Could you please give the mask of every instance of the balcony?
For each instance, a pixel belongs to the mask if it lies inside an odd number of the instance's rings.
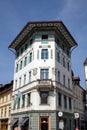
[[[51,79],[38,79],[37,82],[38,82],[37,85],[37,89],[52,89],[53,88],[52,81]]]

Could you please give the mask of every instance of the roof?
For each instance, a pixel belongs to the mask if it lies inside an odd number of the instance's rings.
[[[84,62],[84,66],[87,65],[87,57]]]
[[[80,81],[80,78],[78,77],[73,77],[73,81]]]
[[[0,90],[0,94],[1,94],[8,91],[13,88],[13,81],[10,82],[10,83],[3,85],[1,85]]]
[[[28,36],[32,34],[35,30],[37,31],[41,29],[53,29],[58,33],[62,35],[62,37],[63,37],[67,40],[70,45],[70,47],[76,46],[78,44],[76,42],[70,33],[65,26],[62,21],[34,21],[32,22],[28,22],[21,31],[12,42],[9,46],[8,48],[12,48],[15,49],[19,43],[23,40]]]

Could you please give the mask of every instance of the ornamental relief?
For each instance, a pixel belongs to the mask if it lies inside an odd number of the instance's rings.
[[[37,73],[37,68],[34,68],[33,71],[33,72],[34,77]]]
[[[56,68],[52,68],[52,72],[55,76],[57,73],[57,69]]]

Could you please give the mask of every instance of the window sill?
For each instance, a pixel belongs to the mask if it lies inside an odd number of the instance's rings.
[[[38,104],[41,106],[50,106],[50,104]]]

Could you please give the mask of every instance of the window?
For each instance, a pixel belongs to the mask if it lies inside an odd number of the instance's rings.
[[[48,91],[42,91],[40,92],[41,100],[41,104],[47,104],[48,96],[49,92],[48,94]]]
[[[40,79],[48,79],[49,77],[49,69],[41,69],[40,74]]]
[[[11,111],[11,107],[9,106],[8,114],[10,117]]]
[[[65,57],[63,57],[63,67],[65,67]]]
[[[26,83],[26,73],[24,76],[24,86]]]
[[[48,40],[48,35],[42,35],[42,40]]]
[[[23,48],[21,48],[21,55],[23,52]]]
[[[68,77],[68,87],[70,87],[70,79]]]
[[[60,82],[60,71],[58,71],[58,82]]]
[[[28,93],[27,96],[27,106],[30,106],[30,93]]]
[[[63,75],[63,84],[65,87],[65,75]]]
[[[70,70],[69,61],[67,64],[67,70],[69,71]]]
[[[25,107],[25,95],[23,95],[22,98],[22,107]]]
[[[17,87],[17,80],[15,80],[15,90]]]
[[[29,56],[29,62],[32,62],[32,51]]]
[[[22,81],[20,76],[19,81],[19,87],[21,87],[21,83]]]
[[[22,68],[22,64],[23,64],[21,60],[20,65],[20,71]]]
[[[67,98],[64,94],[64,108],[67,108]]]
[[[1,110],[1,117],[3,117],[3,107]]]
[[[60,103],[62,102],[61,97],[61,93],[58,93],[58,104],[61,108],[62,104]]]
[[[28,44],[25,44],[25,50],[27,50],[28,46]]]
[[[16,66],[16,72],[18,72],[18,63]]]
[[[29,82],[31,82],[31,70],[29,73]]]
[[[21,108],[20,107],[20,98],[18,98],[17,109]]]
[[[31,39],[29,43],[29,45],[32,45],[33,41],[33,39]]]
[[[42,44],[48,44],[48,35],[42,35]]]
[[[17,52],[16,57],[17,59],[19,56],[19,52]]]
[[[25,57],[24,62],[24,66],[28,65],[27,64],[27,57]]]
[[[60,64],[60,54],[61,53],[57,52],[57,60]]]
[[[7,109],[5,106],[4,111],[4,117],[6,117]]]
[[[71,98],[69,98],[69,109],[73,108],[72,107]]]
[[[48,49],[42,49],[41,54],[41,59],[48,59]]]

